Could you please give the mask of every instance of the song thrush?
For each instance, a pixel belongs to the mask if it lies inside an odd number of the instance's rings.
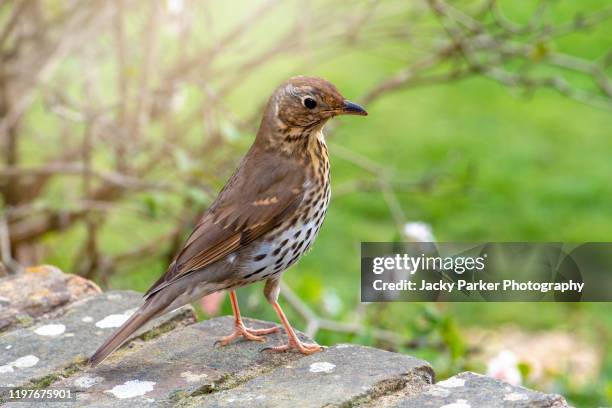
[[[242,321],[234,289],[265,279],[264,294],[275,310],[288,336],[288,344],[270,349],[276,351],[295,349],[307,355],[321,350],[322,346],[300,342],[277,301],[281,274],[292,265],[310,248],[323,222],[330,199],[329,159],[322,129],[328,120],[337,115],[368,115],[362,107],[346,100],[332,84],[320,78],[306,77],[293,77],[280,86],[270,97],[254,142],[237,169],[208,210],[204,214],[167,271],[145,294],[145,303],[91,356],[90,363],[95,366],[126,341],[128,337],[149,320],[216,291],[229,290],[235,321],[235,332],[219,341],[224,345],[238,337],[261,341],[262,335],[277,331],[278,328],[255,330],[245,327]]]

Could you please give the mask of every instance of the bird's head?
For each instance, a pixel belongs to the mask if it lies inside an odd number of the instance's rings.
[[[322,78],[298,76],[290,79],[280,86],[273,94],[267,108],[266,116],[275,120],[281,129],[294,129],[319,127],[326,123],[332,117],[338,115],[367,115],[365,109],[360,106],[345,99],[334,85]]]

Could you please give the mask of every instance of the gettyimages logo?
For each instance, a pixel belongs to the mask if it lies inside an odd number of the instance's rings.
[[[477,257],[454,257],[426,256],[425,254],[415,257],[405,253],[401,255],[396,253],[394,257],[377,257],[373,259],[373,266],[372,270],[374,274],[381,274],[387,270],[403,270],[410,271],[410,274],[414,274],[419,270],[442,271],[451,271],[458,274],[462,274],[468,271],[476,270],[480,271],[484,270],[487,253]]]
[[[612,243],[569,244],[557,243],[482,243],[478,244],[448,243],[362,243],[362,301],[444,301],[448,302],[475,301],[560,301],[564,302],[612,300]]]

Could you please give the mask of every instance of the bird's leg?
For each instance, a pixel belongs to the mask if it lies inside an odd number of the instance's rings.
[[[268,347],[264,350],[275,352],[284,352],[294,349],[306,355],[308,355],[325,350],[323,347],[315,343],[305,343],[300,340],[295,333],[277,301],[272,304],[282,323],[288,336],[288,343],[282,346]]]
[[[288,342],[286,345],[274,347],[270,347],[263,349],[275,352],[285,352],[293,349],[307,355],[321,351],[325,348],[317,344],[304,343],[298,338],[278,302],[278,296],[280,291],[279,280],[277,277],[266,281],[266,284],[264,288],[264,293],[267,299],[273,306],[288,336]]]
[[[221,338],[214,343],[223,346],[227,345],[235,339],[241,337],[251,341],[264,341],[264,338],[260,336],[280,331],[278,327],[267,328],[263,329],[252,329],[245,326],[242,320],[235,291],[231,290],[229,295],[234,316],[234,332],[227,336]]]

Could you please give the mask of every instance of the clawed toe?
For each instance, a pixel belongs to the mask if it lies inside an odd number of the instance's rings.
[[[276,326],[273,326],[275,327],[260,329],[256,329],[246,328],[246,331],[252,335],[257,336],[265,335],[279,332],[280,328]]]
[[[279,353],[284,352],[295,350],[301,353],[306,355],[310,355],[319,352],[324,351],[325,347],[314,343],[304,343],[298,340],[298,342],[290,340],[287,344],[279,346],[271,347],[267,347],[261,350]]]
[[[214,345],[225,346],[229,344],[234,340],[241,337],[249,341],[256,341],[261,342],[265,341],[265,338],[261,336],[277,332],[280,331],[278,327],[267,328],[263,329],[253,329],[245,327],[242,323],[236,325],[233,333],[227,336],[221,338],[215,341]]]

